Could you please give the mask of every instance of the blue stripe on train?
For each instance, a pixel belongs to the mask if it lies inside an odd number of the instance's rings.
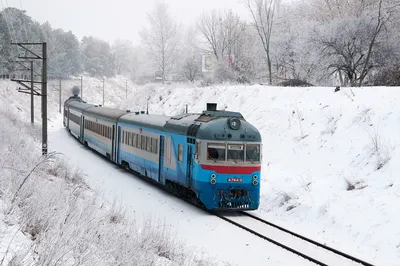
[[[86,134],[84,134],[84,140],[87,141],[90,146],[94,146],[99,149],[105,154],[108,153],[111,155],[112,153],[111,149],[111,145],[109,145],[107,144],[95,137],[89,136]]]

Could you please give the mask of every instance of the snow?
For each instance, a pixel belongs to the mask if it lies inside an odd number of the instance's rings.
[[[326,87],[299,88],[263,86],[232,86],[226,85],[200,88],[175,85],[171,86],[145,87],[139,88],[135,95],[144,95],[144,99],[149,98],[149,112],[157,114],[177,114],[183,111],[185,105],[189,104],[189,112],[200,112],[205,109],[207,102],[218,102],[218,108],[241,112],[245,118],[260,130],[263,140],[263,157],[261,189],[262,196],[260,209],[256,213],[261,216],[304,235],[368,261],[388,265],[394,265],[400,260],[400,230],[396,228],[400,221],[399,210],[400,185],[396,179],[400,169],[399,165],[395,163],[398,159],[399,130],[400,112],[397,106],[400,88],[392,87],[343,88],[334,94],[334,88]],[[141,107],[147,103],[139,97],[133,97],[118,105],[125,108]],[[356,189],[347,190],[347,179]]]
[[[151,185],[137,177],[130,174],[101,158],[96,154],[85,148],[64,130],[60,129],[50,136],[50,146],[55,150],[62,151],[73,164],[79,164],[86,174],[89,185],[99,192],[111,202],[117,198],[120,205],[125,207],[138,224],[142,224],[150,217],[155,220],[159,220],[173,231],[173,235],[190,247],[188,251],[197,252],[204,252],[216,260],[227,261],[235,265],[246,265],[251,261],[251,265],[263,265],[266,260],[272,265],[280,265],[284,262],[293,263],[297,265],[310,265],[310,263],[290,253],[240,229],[224,221],[190,205],[160,189]]]
[[[145,110],[148,101],[149,113],[169,116],[183,113],[186,103],[191,113],[204,111],[207,102],[218,102],[218,109],[241,112],[247,120],[260,130],[263,140],[263,158],[261,188],[261,205],[256,214],[291,230],[360,258],[374,264],[385,265],[396,265],[400,258],[399,200],[400,186],[397,176],[399,172],[398,157],[400,111],[397,107],[400,88],[379,87],[343,88],[336,93],[329,87],[295,88],[254,85],[250,86],[224,84],[210,87],[197,87],[191,84],[176,84],[168,85],[154,84],[139,86],[129,83],[128,97],[125,97],[125,78],[120,77],[107,81],[105,106],[112,106],[133,111]],[[58,100],[56,92],[49,91],[49,149],[62,152],[71,163],[81,168],[89,185],[110,202],[116,199],[120,205],[128,209],[129,216],[140,224],[149,216],[160,220],[172,230],[176,238],[184,242],[187,249],[198,254],[202,252],[216,261],[227,261],[234,265],[307,265],[310,263],[261,239],[201,211],[107,162],[75,141],[62,127],[62,119],[58,112]],[[7,101],[20,111],[21,119],[29,121],[29,95],[22,97],[14,91],[15,83],[0,82],[0,88]],[[102,103],[102,82],[85,76],[83,98],[90,103]],[[77,81],[63,81],[63,86],[68,88],[81,83]],[[36,118],[40,122],[40,102],[36,96],[37,109]],[[63,90],[63,100],[69,96],[69,90]],[[5,243],[0,241],[0,250],[4,250]],[[10,229],[3,224],[0,230]],[[0,105],[6,104],[1,99]]]

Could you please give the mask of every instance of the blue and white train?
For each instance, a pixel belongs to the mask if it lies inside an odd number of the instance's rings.
[[[119,110],[86,103],[76,95],[66,100],[64,104],[64,118],[63,122],[68,131],[83,144],[103,155],[111,161],[129,170],[154,181],[183,198],[194,201],[209,210],[254,210],[259,207],[260,195],[261,151],[261,137],[259,131],[252,125],[246,121],[240,113],[217,110],[216,104],[207,104],[207,109],[200,114],[188,113],[175,116],[150,115],[143,112],[131,112],[127,110]]]

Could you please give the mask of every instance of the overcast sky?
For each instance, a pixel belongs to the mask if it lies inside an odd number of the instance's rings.
[[[137,43],[139,42],[138,31],[147,23],[146,12],[150,12],[156,0],[1,0],[1,9],[8,7],[15,7],[26,10],[28,14],[33,19],[41,23],[49,21],[53,28],[61,28],[67,31],[70,30],[80,39],[84,36],[95,36],[110,42],[118,38],[129,39]],[[170,7],[171,14],[180,22],[187,25],[193,23],[203,10],[220,9],[231,8],[234,12],[239,14],[243,19],[248,18],[249,14],[244,5],[242,0],[165,0]]]

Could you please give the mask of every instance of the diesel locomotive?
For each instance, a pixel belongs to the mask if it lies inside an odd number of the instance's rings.
[[[175,116],[153,115],[143,111],[137,112],[132,112],[128,110],[120,110],[86,103],[76,94],[65,101],[64,106],[63,123],[67,130],[84,145],[96,151],[113,162],[128,170],[153,181],[184,198],[192,201],[209,210],[255,210],[259,208],[260,194],[261,160],[262,140],[259,131],[238,112],[218,110],[216,103],[208,103],[206,110],[200,113],[185,113]]]

